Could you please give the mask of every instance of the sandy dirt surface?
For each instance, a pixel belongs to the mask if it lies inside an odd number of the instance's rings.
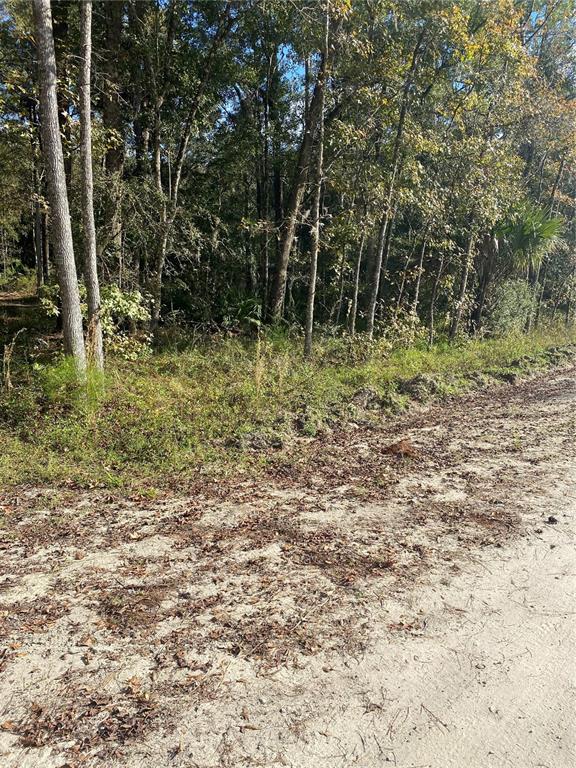
[[[2,768],[104,767],[109,768],[209,768],[241,766],[451,768],[573,768],[576,764],[576,553],[576,369],[564,369],[524,383],[429,407],[380,426],[358,423],[279,452],[273,468],[263,478],[199,482],[159,500],[115,498],[97,490],[81,493],[68,489],[23,489],[3,496],[0,535],[0,761]]]

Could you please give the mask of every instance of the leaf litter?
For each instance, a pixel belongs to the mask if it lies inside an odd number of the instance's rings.
[[[72,766],[119,764],[150,735],[171,733],[183,708],[214,706],[236,695],[227,674],[231,664],[241,665],[245,689],[252,681],[292,670],[297,677],[316,656],[331,670],[333,658],[357,659],[370,647],[375,608],[383,598],[397,600],[398,617],[384,620],[388,632],[416,635],[426,631],[426,622],[410,613],[408,596],[420,583],[456,574],[480,548],[498,546],[522,532],[521,515],[509,491],[526,467],[521,457],[514,458],[516,436],[500,432],[491,454],[498,459],[486,470],[477,460],[483,408],[491,397],[495,419],[508,419],[522,388],[517,387],[444,406],[427,407],[391,424],[343,429],[285,450],[265,476],[199,482],[156,501],[58,489],[21,489],[0,499],[8,521],[0,530],[1,572],[9,577],[0,583],[0,689],[1,697],[0,728],[26,750],[49,745]],[[524,442],[526,452],[542,443],[543,424]],[[15,681],[24,674],[32,681],[15,695]],[[527,395],[537,400],[539,383],[525,385]],[[539,464],[532,462],[534,483],[538,481]],[[466,419],[474,435],[466,439]]]

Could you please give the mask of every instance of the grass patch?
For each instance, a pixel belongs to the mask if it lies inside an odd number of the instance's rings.
[[[21,371],[12,390],[0,396],[0,481],[3,486],[25,483],[65,482],[127,488],[150,488],[194,476],[200,467],[224,472],[243,463],[254,465],[265,461],[266,454],[244,449],[257,436],[256,446],[279,445],[282,437],[296,429],[303,435],[314,435],[326,425],[357,415],[354,396],[361,388],[370,388],[379,414],[404,408],[416,394],[409,387],[419,378],[429,396],[460,393],[493,379],[507,380],[526,371],[543,368],[562,358],[562,352],[552,351],[576,343],[576,334],[558,328],[531,334],[496,339],[391,349],[383,343],[332,339],[317,343],[312,361],[303,361],[298,340],[275,336],[258,340],[235,339],[208,341],[178,352],[164,352],[136,362],[109,360],[105,381],[91,381],[87,393],[78,393],[66,362]]]

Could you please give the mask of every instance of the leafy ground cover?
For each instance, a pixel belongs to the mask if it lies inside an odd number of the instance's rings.
[[[350,420],[377,421],[408,407],[411,402],[460,394],[498,380],[512,382],[518,377],[560,362],[571,354],[576,334],[559,327],[528,334],[450,344],[394,346],[385,341],[327,339],[316,345],[312,360],[303,361],[300,351],[301,339],[272,333],[259,339],[234,338],[206,340],[134,361],[110,358],[105,379],[91,378],[87,392],[78,389],[68,362],[43,362],[42,353],[27,352],[26,366],[14,365],[0,395],[0,482],[5,486],[21,483],[51,482],[153,489],[174,481],[194,477],[199,471],[226,472],[241,465],[257,468],[299,437],[310,437]]]

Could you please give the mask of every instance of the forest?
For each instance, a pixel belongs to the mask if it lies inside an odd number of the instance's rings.
[[[196,332],[256,333],[267,326],[283,326],[301,334],[308,356],[315,333],[371,338],[394,333],[408,339],[494,334],[536,328],[544,318],[573,323],[576,282],[575,160],[576,156],[574,10],[571,1],[505,0],[477,1],[301,0],[69,2],[42,3],[6,1],[1,17],[0,165],[2,175],[0,225],[4,284],[33,271],[44,314],[59,318],[66,350],[83,358],[82,323],[92,357],[102,362],[101,344],[137,356],[160,328],[194,328]]]

